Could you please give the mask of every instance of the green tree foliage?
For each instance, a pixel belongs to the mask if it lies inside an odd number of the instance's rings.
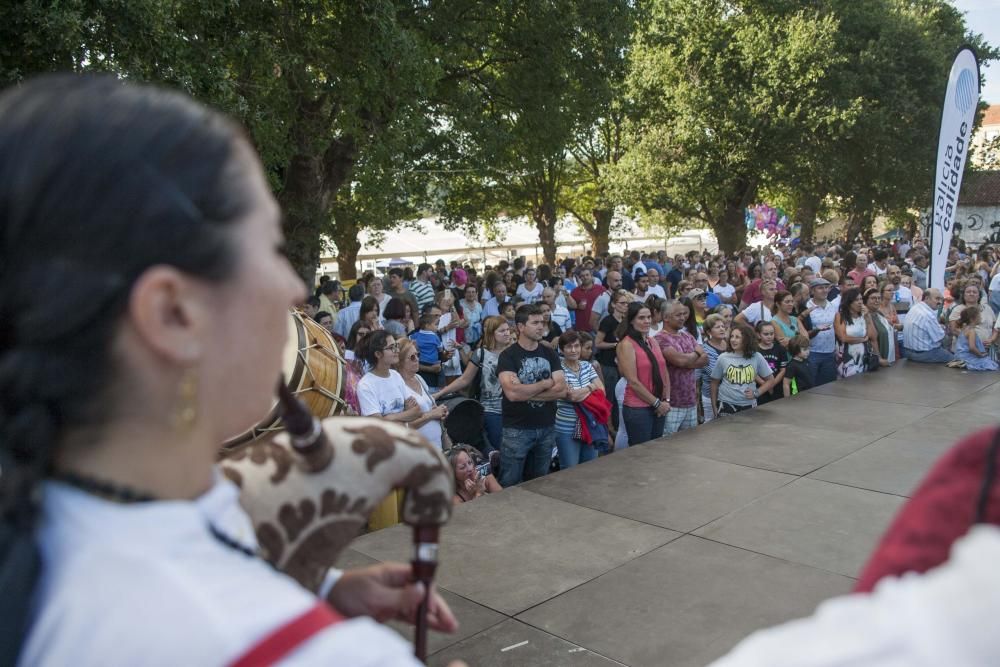
[[[134,79],[169,83],[240,118],[261,154],[286,215],[289,254],[303,275],[310,278],[319,262],[321,236],[327,236],[339,247],[345,277],[353,277],[359,228],[391,229],[407,195],[393,172],[415,159],[431,122],[423,107],[440,72],[430,45],[424,40],[422,4],[388,0],[329,0],[241,3],[234,0],[74,0],[61,4],[26,1],[4,9],[1,74],[8,83],[38,72],[54,70],[109,70]]]
[[[616,173],[616,183],[623,198],[643,211],[656,212],[667,222],[700,222],[711,226],[724,250],[732,252],[745,244],[744,210],[763,188],[773,184],[807,131],[831,131],[848,112],[824,85],[828,71],[844,57],[834,49],[837,21],[811,10],[788,11],[780,2],[745,2],[654,0],[649,17],[639,29],[633,48],[629,87],[638,112],[629,126],[629,148]]]
[[[555,235],[558,218],[567,211],[561,198],[574,181],[569,150],[579,138],[596,126],[599,118],[608,113],[612,94],[609,73],[616,68],[621,69],[632,9],[628,0],[551,0],[527,3],[510,0],[492,3],[470,3],[468,9],[487,30],[458,43],[451,59],[455,71],[469,73],[455,79],[446,99],[447,129],[450,140],[440,159],[446,177],[440,180],[438,205],[447,224],[476,230],[484,219],[495,224],[505,217],[527,216],[535,223],[547,262],[555,261]]]

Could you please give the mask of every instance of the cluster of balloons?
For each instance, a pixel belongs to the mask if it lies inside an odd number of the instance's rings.
[[[748,231],[758,230],[770,237],[781,239],[787,239],[798,235],[799,226],[792,223],[783,209],[771,207],[765,203],[746,208],[745,221]]]

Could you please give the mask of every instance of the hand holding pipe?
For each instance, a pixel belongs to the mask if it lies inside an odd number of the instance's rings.
[[[414,431],[384,420],[355,417],[334,417],[319,422],[294,398],[283,383],[279,387],[286,431],[223,452],[220,467],[223,473],[241,488],[240,501],[252,520],[264,557],[311,590],[317,590],[340,553],[361,530],[373,510],[398,487],[406,491],[402,520],[413,528],[415,551],[412,563],[415,580],[424,583],[427,594],[418,611],[415,647],[418,659],[426,659],[427,606],[436,566],[439,528],[450,519],[454,489],[452,469],[440,452]]]

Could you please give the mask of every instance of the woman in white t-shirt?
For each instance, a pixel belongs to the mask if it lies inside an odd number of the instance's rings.
[[[543,285],[536,280],[536,273],[534,268],[527,268],[524,273],[524,282],[516,287],[516,296],[520,298],[526,303],[531,304],[539,302],[542,299]]]
[[[367,293],[375,299],[379,307],[379,317],[383,316],[385,307],[392,297],[384,291],[384,285],[381,279],[373,275],[369,275],[367,279],[366,286]]]
[[[777,292],[776,281],[769,279],[765,279],[760,284],[761,301],[750,304],[734,318],[734,322],[748,324],[754,328],[759,321],[770,321],[776,308],[774,300]]]
[[[407,423],[409,427],[417,430],[432,444],[443,449],[443,420],[447,417],[448,411],[447,407],[443,405],[437,405],[424,380],[418,374],[420,364],[419,355],[415,343],[408,339],[400,342],[399,347],[398,362],[396,367],[404,383],[406,396],[415,400],[421,411],[420,416]]]
[[[420,409],[415,400],[408,396],[405,383],[399,373],[393,368],[399,361],[399,345],[393,336],[383,330],[373,332],[364,339],[364,359],[371,369],[358,382],[357,393],[362,416],[380,416],[389,421],[408,423],[420,416]]]

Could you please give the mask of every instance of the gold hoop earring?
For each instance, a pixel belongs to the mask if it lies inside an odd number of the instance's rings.
[[[197,373],[193,370],[186,370],[179,384],[178,393],[179,405],[174,419],[177,430],[184,432],[190,431],[198,417],[197,405],[198,379]]]

